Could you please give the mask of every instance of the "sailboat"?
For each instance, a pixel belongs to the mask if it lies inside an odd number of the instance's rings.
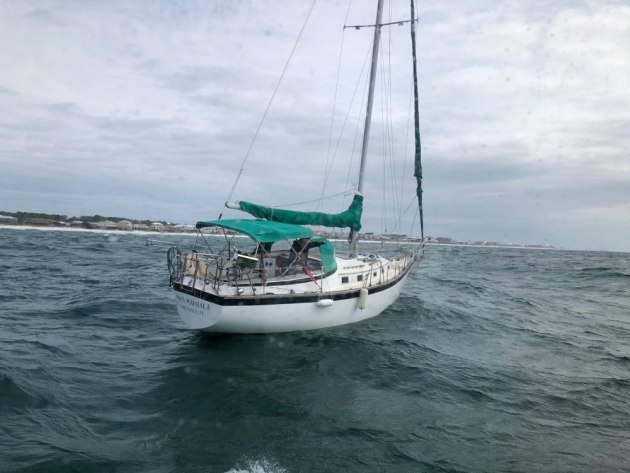
[[[211,220],[197,222],[198,238],[192,251],[183,251],[177,246],[170,247],[167,254],[169,272],[178,312],[185,325],[191,329],[210,332],[235,333],[270,333],[311,330],[350,324],[377,316],[394,303],[400,294],[412,268],[423,258],[424,242],[422,219],[422,170],[421,166],[416,62],[415,55],[415,3],[411,0],[411,19],[403,21],[411,25],[413,66],[415,142],[415,172],[419,210],[421,238],[412,244],[401,245],[395,254],[359,252],[359,235],[363,205],[363,187],[372,113],[381,28],[392,23],[382,23],[383,0],[379,0],[374,26],[374,37],[358,184],[351,203],[345,211],[337,214],[279,209],[244,201],[226,202],[225,206],[250,214],[253,218]],[[310,226],[350,229],[348,254],[339,254],[331,241],[315,232]],[[216,242],[219,237],[223,248],[218,251]]]

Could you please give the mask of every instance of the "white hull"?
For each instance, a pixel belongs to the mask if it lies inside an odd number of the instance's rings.
[[[258,303],[240,304],[215,303],[179,290],[175,292],[178,311],[183,322],[191,329],[209,332],[236,333],[273,333],[319,329],[353,323],[379,315],[396,300],[400,293],[408,274],[406,271],[400,278],[381,286],[374,286],[369,289],[365,304],[359,304],[359,294],[357,290],[326,293],[320,295],[319,301],[312,296],[297,295],[293,297],[258,296]],[[362,310],[358,305],[365,305]],[[280,300],[284,303],[273,303]]]

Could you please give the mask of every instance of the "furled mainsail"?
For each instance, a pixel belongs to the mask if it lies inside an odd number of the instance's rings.
[[[361,218],[363,207],[363,196],[359,194],[355,194],[352,202],[347,210],[337,214],[332,214],[320,212],[311,212],[297,211],[267,207],[244,201],[238,202],[238,208],[250,214],[255,217],[273,221],[301,225],[319,225],[328,227],[349,228],[358,232],[361,228]]]

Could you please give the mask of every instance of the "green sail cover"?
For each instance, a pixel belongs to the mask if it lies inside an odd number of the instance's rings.
[[[322,262],[324,272],[326,273],[337,270],[337,267],[334,248],[331,242],[326,239],[322,237],[315,237],[310,240],[317,243],[321,243],[321,246],[319,246]]]
[[[343,212],[336,214],[331,214],[320,212],[307,212],[278,209],[259,205],[244,201],[240,201],[240,210],[244,211],[258,218],[262,218],[272,221],[300,225],[319,225],[329,227],[336,227],[343,228],[348,227],[355,231],[359,231],[362,227],[360,222],[363,206],[363,195],[356,194],[348,209]]]

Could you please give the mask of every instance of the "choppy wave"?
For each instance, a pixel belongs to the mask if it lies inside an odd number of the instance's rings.
[[[247,459],[241,462],[236,466],[227,471],[227,473],[287,473],[287,471],[276,462],[265,458],[260,459]]]
[[[0,408],[0,463],[2,471],[66,471],[283,473],[332,471],[445,472],[494,471],[626,471],[630,448],[628,392],[630,388],[630,299],[629,295],[630,255],[624,254],[481,248],[429,247],[426,261],[413,272],[399,301],[379,317],[358,324],[328,330],[268,336],[245,335],[235,336],[202,335],[184,330],[177,317],[168,287],[164,252],[147,246],[139,235],[106,236],[98,234],[0,229]]]

